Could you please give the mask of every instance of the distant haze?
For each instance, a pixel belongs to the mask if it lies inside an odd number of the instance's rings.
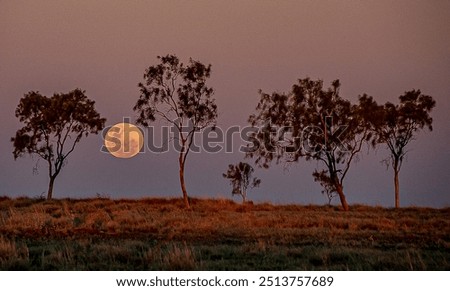
[[[37,90],[46,95],[68,91],[78,87],[85,90],[88,97],[96,101],[96,108],[107,120],[107,125],[114,125],[129,116],[133,122],[136,116],[132,109],[139,95],[137,83],[141,81],[145,68],[157,62],[156,55],[175,54],[185,61],[190,57],[213,66],[210,84],[215,90],[215,98],[219,108],[218,126],[246,125],[247,116],[252,113],[259,99],[258,90],[287,92],[297,79],[307,77],[323,79],[326,87],[335,79],[340,79],[342,84],[341,95],[353,101],[363,92],[374,96],[379,103],[394,102],[405,90],[418,89],[435,98],[438,104],[432,113],[434,132],[423,132],[409,145],[410,152],[400,174],[401,206],[411,205],[439,207],[450,206],[450,127],[450,1],[403,1],[0,1],[0,195],[37,197],[46,191],[48,181],[46,164],[40,160],[38,176],[32,173],[38,159],[26,156],[14,161],[10,139],[20,125],[14,114],[19,99],[28,91]],[[83,139],[56,181],[54,197],[93,197],[98,193],[112,198],[163,197],[181,197],[178,175],[176,153],[157,154],[145,153],[130,159],[118,159],[100,152],[102,140],[100,135]],[[289,167],[273,165],[269,170],[257,169],[255,174],[262,179],[261,187],[249,193],[249,200],[279,203],[323,204],[327,201],[311,174],[316,164],[303,161]],[[394,206],[392,171],[380,163],[387,152],[381,147],[375,152],[363,153],[361,160],[353,165],[344,184],[349,203]],[[231,198],[231,188],[221,174],[226,171],[228,164],[243,160],[240,152],[216,154],[201,153],[189,155],[186,171],[187,191],[194,197]]]

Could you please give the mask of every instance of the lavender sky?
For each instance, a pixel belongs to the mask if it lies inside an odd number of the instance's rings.
[[[297,79],[307,77],[323,79],[327,86],[334,79],[341,79],[343,96],[355,102],[362,92],[374,96],[380,103],[395,102],[404,91],[418,89],[436,99],[438,105],[433,112],[434,132],[421,132],[409,147],[410,152],[400,174],[401,200],[403,206],[413,205],[439,207],[450,206],[450,136],[449,123],[450,101],[450,1],[402,1],[0,1],[0,195],[36,197],[46,192],[48,180],[45,163],[26,156],[14,162],[10,139],[20,125],[14,115],[19,99],[28,91],[37,90],[46,95],[82,87],[90,98],[95,100],[98,111],[108,119],[107,125],[112,125],[127,117],[136,119],[132,108],[139,95],[137,84],[148,66],[156,63],[156,56],[172,53],[185,60],[190,57],[212,65],[211,86],[215,88],[215,98],[219,108],[218,126],[246,125],[247,116],[252,113],[259,99],[258,90],[287,92]],[[130,159],[118,159],[100,152],[102,136],[90,136],[81,142],[56,181],[55,197],[93,197],[98,193],[112,198],[163,197],[180,197],[176,153],[157,154],[145,153]],[[257,169],[256,173],[262,180],[261,187],[251,192],[249,198],[259,202],[321,204],[328,202],[311,176],[316,163],[302,161],[288,168],[275,165],[268,170]],[[394,206],[393,172],[380,163],[387,153],[382,147],[353,164],[344,186],[349,203]],[[228,164],[240,161],[244,156],[237,152],[232,154],[222,153],[213,154],[201,153],[189,156],[186,173],[188,191],[194,197],[231,198],[231,188],[221,174],[226,171]],[[38,161],[39,175],[33,174],[33,167]]]

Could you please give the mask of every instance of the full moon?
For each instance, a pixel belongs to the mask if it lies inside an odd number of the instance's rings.
[[[107,149],[114,157],[121,158],[129,158],[133,157],[139,153],[143,146],[144,139],[142,131],[136,126],[132,124],[128,123],[118,123],[111,127],[107,132],[105,138],[104,144]]]

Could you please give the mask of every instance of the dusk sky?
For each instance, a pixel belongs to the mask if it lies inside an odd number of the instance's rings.
[[[209,85],[214,88],[219,115],[218,126],[225,129],[234,125],[245,126],[259,99],[258,90],[287,92],[299,78],[323,79],[327,87],[335,78],[341,81],[341,95],[353,101],[365,92],[380,102],[398,102],[398,96],[409,90],[418,89],[434,98],[438,104],[432,112],[434,130],[421,132],[409,146],[409,154],[400,173],[401,206],[450,207],[450,117],[450,1],[409,1],[0,1],[0,195],[36,197],[46,193],[48,180],[46,163],[26,155],[14,161],[10,139],[21,126],[14,114],[19,99],[32,89],[48,96],[56,92],[67,92],[76,88],[84,89],[88,97],[96,101],[96,108],[107,121],[106,125],[113,125],[129,117],[133,123],[137,117],[132,109],[139,96],[137,84],[143,80],[144,69],[157,63],[157,55],[175,54],[185,62],[191,57],[213,67]],[[54,197],[95,197],[98,193],[112,198],[181,197],[178,175],[177,154],[172,151],[164,154],[142,153],[130,159],[119,159],[100,151],[103,142],[101,135],[92,135],[82,140],[55,182]],[[262,179],[261,187],[250,192],[249,199],[258,202],[314,204],[324,204],[328,201],[311,175],[317,163],[302,161],[287,168],[274,164],[269,170],[257,169],[255,174]],[[382,145],[376,152],[365,150],[359,162],[353,164],[344,185],[348,203],[394,207],[393,172],[380,163],[387,155]],[[188,157],[186,168],[186,185],[192,197],[231,198],[231,187],[222,176],[229,164],[241,161],[244,156],[237,151],[238,142],[233,153],[193,154]],[[37,161],[39,166],[39,175],[32,172]]]

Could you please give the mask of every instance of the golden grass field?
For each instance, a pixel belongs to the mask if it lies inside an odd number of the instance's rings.
[[[89,199],[67,199],[47,201],[40,199],[2,197],[0,201],[0,270],[7,270],[450,270],[450,209],[413,208],[393,209],[354,205],[349,212],[342,212],[339,207],[327,206],[274,205],[266,203],[241,205],[228,200],[192,199],[192,210],[185,210],[181,199],[114,200],[101,198]]]

